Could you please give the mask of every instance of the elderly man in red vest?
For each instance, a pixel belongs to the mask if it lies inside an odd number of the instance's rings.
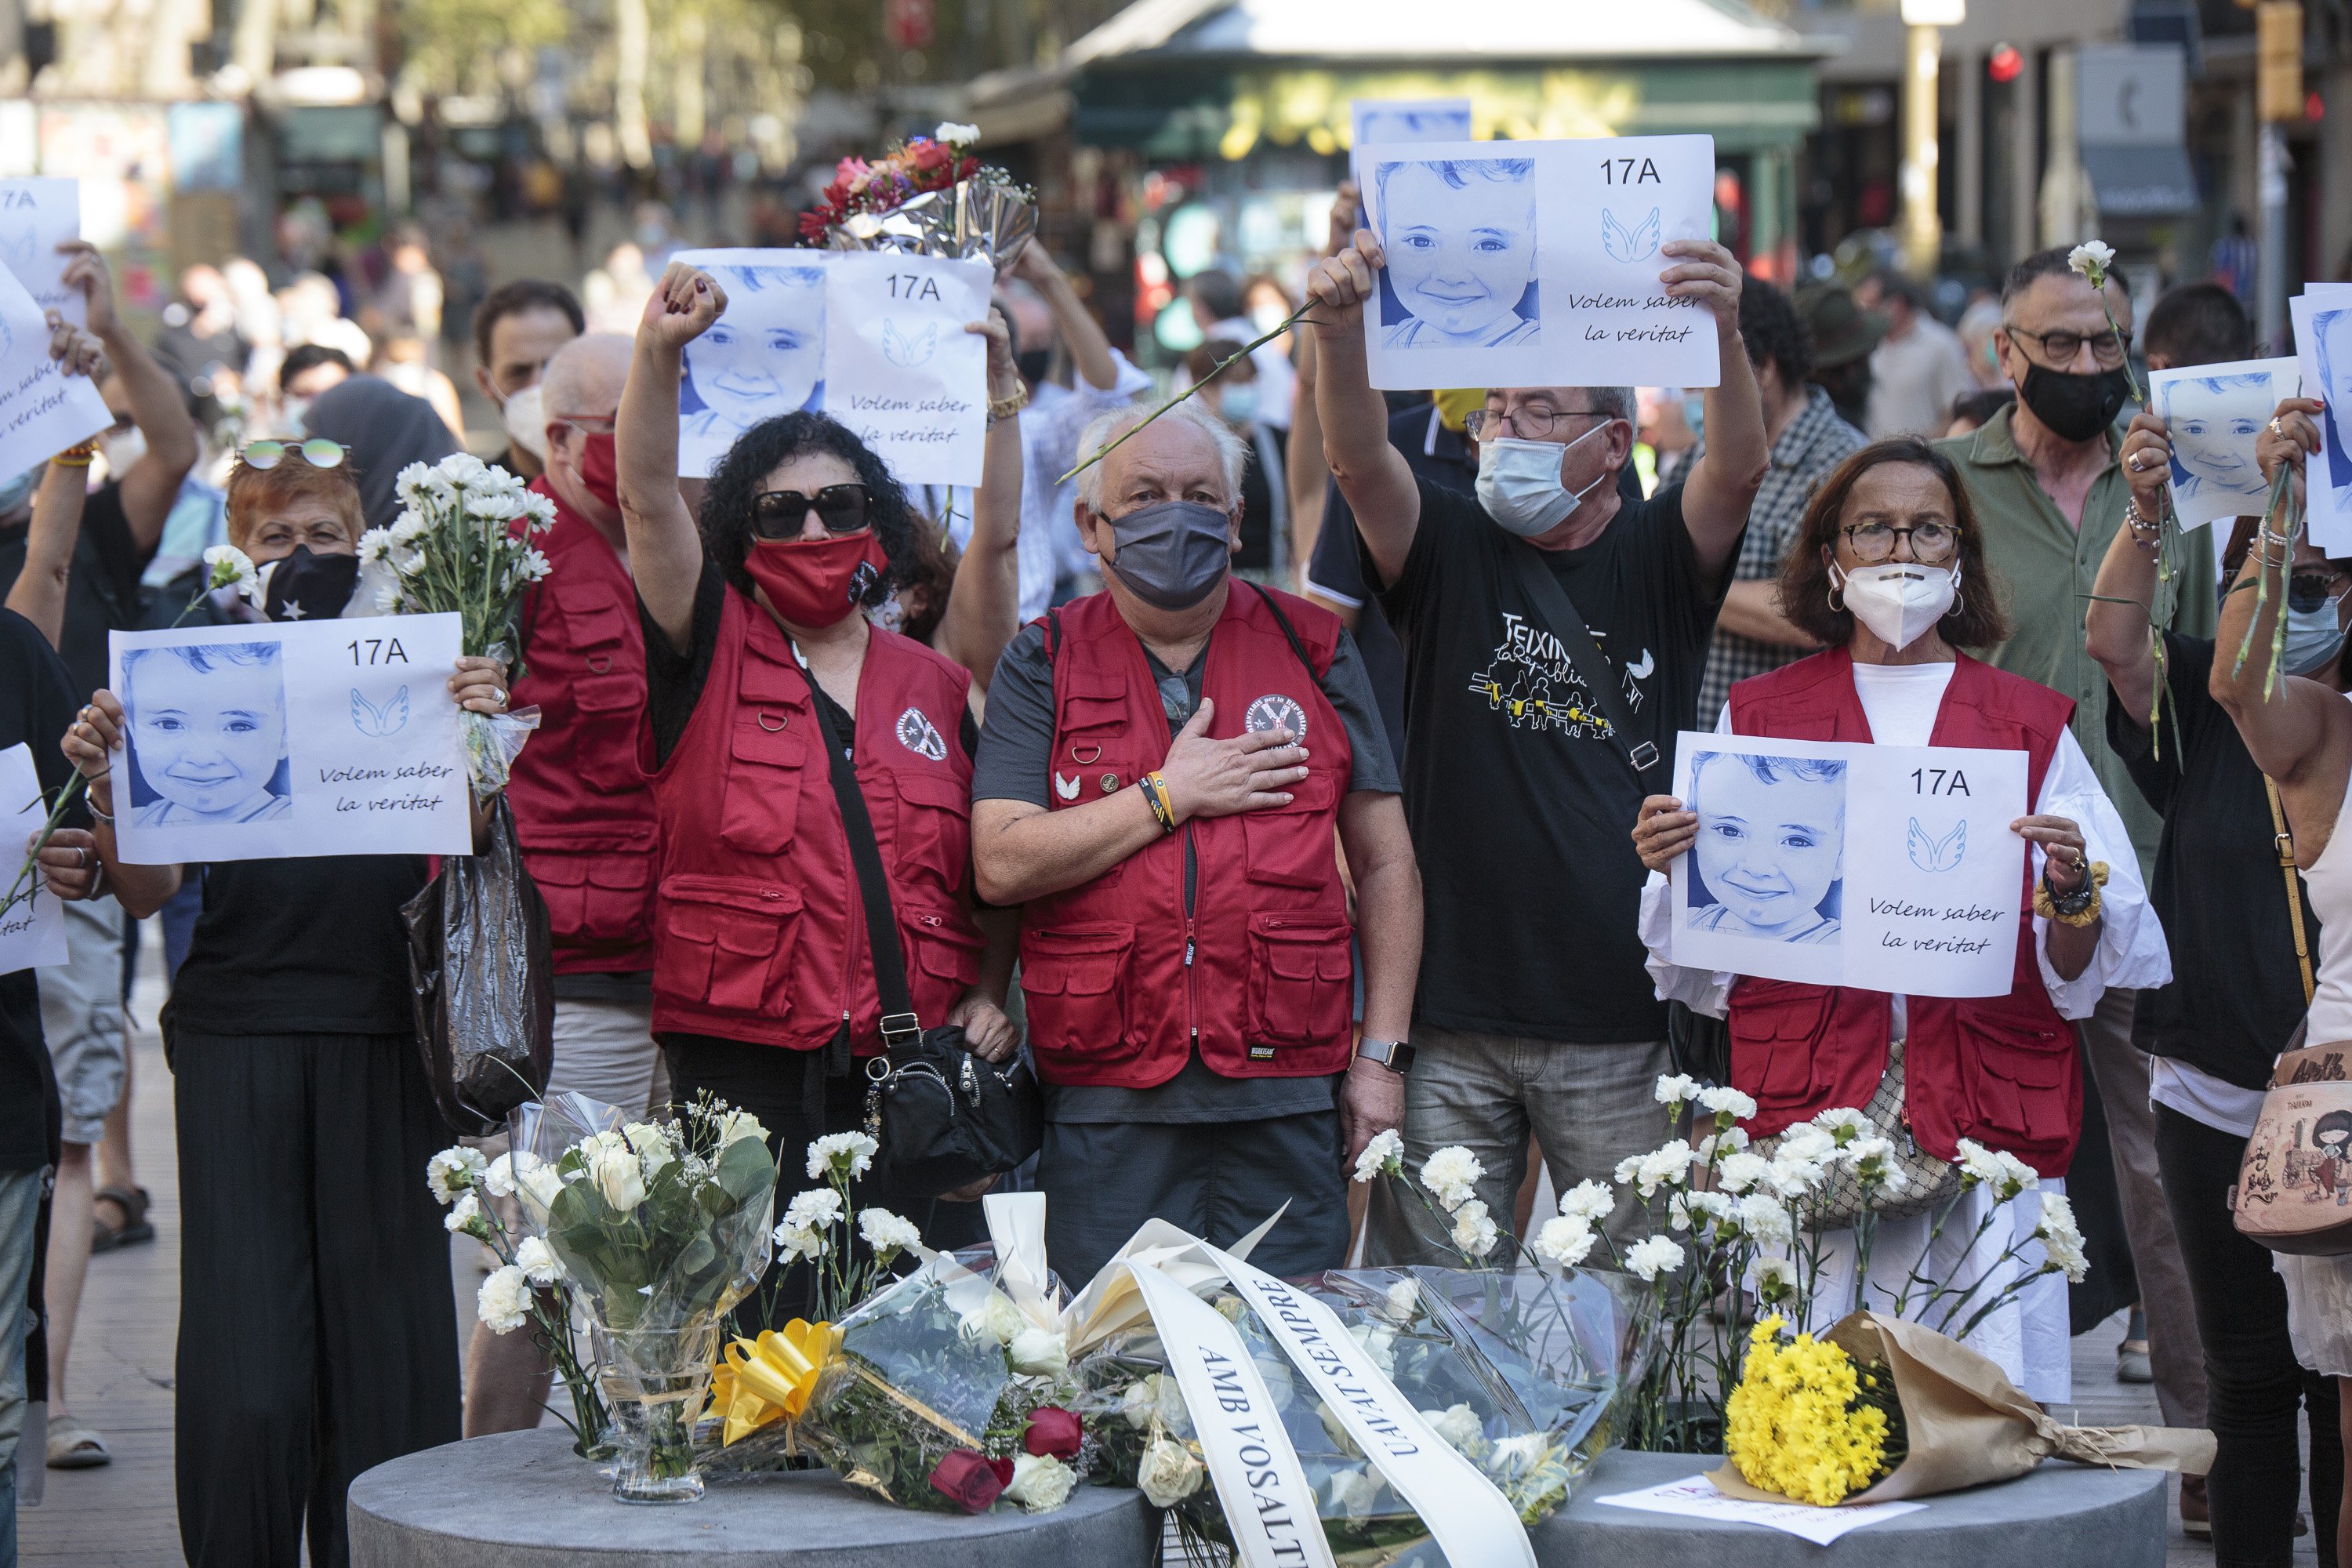
[[[1106,590],[1055,609],[1015,637],[992,682],[973,779],[973,849],[978,891],[992,903],[1025,905],[1021,955],[1031,1049],[1047,1100],[1040,1180],[1048,1195],[1049,1255],[1066,1279],[1087,1280],[1145,1219],[1160,1216],[1222,1246],[1289,1204],[1255,1258],[1279,1276],[1341,1266],[1348,1247],[1348,1166],[1375,1134],[1398,1124],[1421,930],[1421,889],[1392,763],[1357,648],[1337,618],[1299,598],[1233,578],[1246,449],[1225,424],[1185,403],[1147,426],[1140,408],[1105,415],[1085,432],[1076,517],[1086,549],[1101,560]],[[1361,1041],[1354,1038],[1360,953]]]
[[[541,385],[549,457],[530,489],[555,500],[556,522],[538,542],[552,570],[526,597],[521,618],[523,672],[513,686],[513,707],[538,706],[542,723],[516,760],[509,789],[526,862],[550,909],[556,1000],[550,1090],[576,1090],[639,1116],[656,1098],[660,1056],[650,1032],[654,867],[657,850],[656,804],[635,749],[647,696],[645,647],[616,497],[614,419],[633,353],[628,336],[597,332],[572,340],[549,359]],[[492,1336],[478,1329],[471,1350],[465,1427],[468,1436],[536,1426],[548,1385],[548,1363],[529,1335]]]

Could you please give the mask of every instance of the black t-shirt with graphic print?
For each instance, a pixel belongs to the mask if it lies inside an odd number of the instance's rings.
[[[1517,582],[1514,542],[1473,499],[1422,480],[1419,530],[1400,577],[1381,596],[1405,648],[1404,800],[1424,886],[1425,928],[1415,1017],[1442,1027],[1591,1045],[1662,1039],[1665,1026],[1637,932],[1638,895],[1644,875],[1630,838],[1643,793],[1563,647],[1536,615]],[[1578,550],[1540,552],[1615,670],[1639,735],[1661,750],[1654,791],[1670,790],[1675,735],[1696,701],[1723,585],[1701,574],[1675,485],[1646,501],[1626,501],[1597,541]],[[1382,581],[1365,552],[1366,581]]]

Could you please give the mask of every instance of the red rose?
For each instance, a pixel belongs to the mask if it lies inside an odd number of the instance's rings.
[[[958,1449],[949,1452],[929,1475],[930,1487],[970,1513],[976,1514],[989,1510],[1010,1481],[1013,1466],[1010,1460],[992,1460],[971,1449]]]
[[[977,174],[981,166],[980,162],[977,158],[969,156],[962,159],[957,166],[956,178],[960,180],[971,178]]]
[[[814,240],[821,237],[828,226],[824,214],[818,210],[811,210],[801,214],[798,222],[799,232],[804,239]]]
[[[1075,1458],[1080,1448],[1083,1429],[1080,1418],[1066,1409],[1048,1406],[1037,1408],[1030,1413],[1024,1441],[1026,1451],[1033,1456],[1049,1456],[1066,1460]]]

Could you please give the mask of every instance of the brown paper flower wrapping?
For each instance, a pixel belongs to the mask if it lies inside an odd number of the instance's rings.
[[[2202,1476],[2212,1463],[2216,1439],[2205,1430],[2154,1426],[2081,1427],[2061,1425],[2015,1388],[1997,1363],[1943,1334],[1885,1314],[1864,1311],[1846,1316],[1825,1337],[1852,1354],[1857,1365],[1884,1361],[1893,1375],[1906,1424],[1907,1456],[1886,1478],[1843,1500],[1844,1506],[1927,1497],[2022,1476],[2049,1457],[2115,1468],[2168,1469]],[[1747,1500],[1786,1503],[1793,1500],[1752,1487],[1728,1460],[1707,1477],[1724,1495]]]

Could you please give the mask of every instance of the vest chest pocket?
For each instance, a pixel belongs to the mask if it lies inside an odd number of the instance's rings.
[[[1136,931],[1130,924],[1100,924],[1029,932],[1023,942],[1022,984],[1027,1003],[1030,1042],[1040,1054],[1085,1057],[1096,1060],[1127,1056],[1129,972]]]
[[[794,838],[798,805],[812,750],[807,737],[808,713],[750,705],[738,712],[732,731],[720,826],[721,840],[730,847],[755,854],[768,855],[782,852]]]
[[[2011,1141],[2041,1144],[2069,1137],[2067,1085],[2076,1043],[2073,1030],[2035,1016],[2021,1016],[2000,1008],[1962,1005],[1955,1009],[1962,1092],[1968,1103],[1962,1131],[1966,1135],[1992,1134],[1987,1141],[2000,1146]]]
[[[1317,889],[1338,885],[1335,838],[1328,813],[1335,786],[1331,773],[1318,769],[1293,788],[1292,805],[1278,810],[1257,810],[1239,814],[1246,846],[1248,879],[1255,882]]]
[[[910,966],[910,991],[919,973],[952,985],[960,993],[977,982],[984,939],[957,914],[929,910],[915,910],[901,922],[901,934]],[[935,1027],[940,1020],[926,1018],[926,1023]]]
[[[1829,990],[1750,977],[1738,982],[1727,1020],[1733,1082],[1752,1093],[1761,1109],[1805,1105],[1830,1084],[1827,1065],[1822,1059],[1822,1041],[1833,997]]]
[[[796,888],[749,879],[681,875],[662,883],[655,976],[656,988],[688,1002],[735,1012],[761,1013],[791,965],[803,900]]]
[[[583,778],[593,787],[609,793],[639,787],[646,782],[636,753],[636,729],[647,697],[644,679],[632,673],[617,672],[583,676],[571,682],[571,694],[582,731],[572,750],[573,762]]]
[[[961,885],[969,858],[970,788],[947,773],[911,769],[897,770],[891,776],[896,818],[893,844],[895,868],[903,878],[918,868],[932,868],[950,889]]]
[[[1350,926],[1324,920],[1309,921],[1274,915],[1253,915],[1249,928],[1248,1038],[1255,1043],[1279,1045],[1320,1045],[1345,1038],[1350,1024],[1353,974]]]
[[[1131,785],[1164,754],[1164,748],[1152,753],[1154,763],[1139,765],[1129,733],[1124,695],[1093,696],[1075,691],[1064,700],[1048,762],[1053,785],[1051,806],[1057,809],[1087,804]],[[1111,781],[1110,790],[1101,787],[1106,777]]]

